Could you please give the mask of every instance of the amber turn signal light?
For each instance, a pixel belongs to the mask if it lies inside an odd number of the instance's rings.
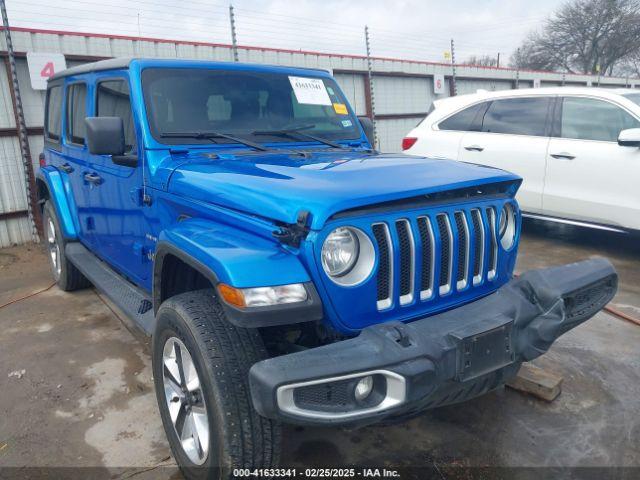
[[[218,285],[218,291],[220,295],[224,300],[226,302],[231,305],[242,308],[246,306],[243,292],[239,289],[238,289],[222,283]]]

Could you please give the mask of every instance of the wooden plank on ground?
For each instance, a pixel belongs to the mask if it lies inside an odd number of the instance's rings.
[[[560,395],[563,378],[558,375],[531,364],[525,363],[521,367],[518,373],[513,379],[506,383],[507,386],[515,390],[530,394],[546,401],[551,402]]]

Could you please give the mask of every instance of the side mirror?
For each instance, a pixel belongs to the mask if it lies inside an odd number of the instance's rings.
[[[108,117],[85,117],[87,145],[90,153],[96,155],[111,155],[114,164],[130,167],[137,166],[137,155],[125,155],[126,146],[123,121],[121,117]]]
[[[361,127],[362,127],[367,138],[372,147],[375,148],[374,127],[372,120],[369,117],[363,116],[358,117]]]
[[[618,143],[620,146],[635,147],[640,147],[640,128],[634,128],[630,129],[622,130],[619,135],[618,139]]]

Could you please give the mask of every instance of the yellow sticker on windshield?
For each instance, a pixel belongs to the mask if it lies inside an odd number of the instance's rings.
[[[342,115],[348,115],[348,111],[346,105],[341,103],[333,103],[333,106],[336,113]]]

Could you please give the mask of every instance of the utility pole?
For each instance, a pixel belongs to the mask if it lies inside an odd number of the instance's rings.
[[[15,57],[6,9],[5,0],[0,0],[0,7],[4,28],[8,59],[5,63],[9,70],[7,73],[10,77],[9,87],[12,95],[14,115],[18,134],[23,165],[24,179],[27,201],[27,212],[32,231],[32,238],[34,242],[39,243],[38,229],[37,225],[41,224],[39,211],[36,207],[37,203],[35,180],[28,139],[28,135],[17,76]]]
[[[516,74],[515,85],[515,89],[519,89],[519,78],[520,58],[520,49],[519,47],[516,51]]]
[[[452,75],[452,95],[455,96],[457,95],[456,72],[455,53],[455,50],[454,41],[452,37],[451,42],[451,53]]]
[[[498,52],[497,57],[497,68],[500,68],[500,52]]]
[[[372,65],[370,43],[369,33],[368,26],[365,25],[365,41],[367,62],[368,82],[368,86],[369,112],[373,125],[374,143],[373,148],[376,148],[378,143],[377,132],[375,118],[375,110],[374,89],[372,75]]]
[[[233,5],[229,5],[229,15],[231,31],[232,45],[232,49],[234,63],[239,61],[237,44],[237,40],[235,22],[234,9]]]

